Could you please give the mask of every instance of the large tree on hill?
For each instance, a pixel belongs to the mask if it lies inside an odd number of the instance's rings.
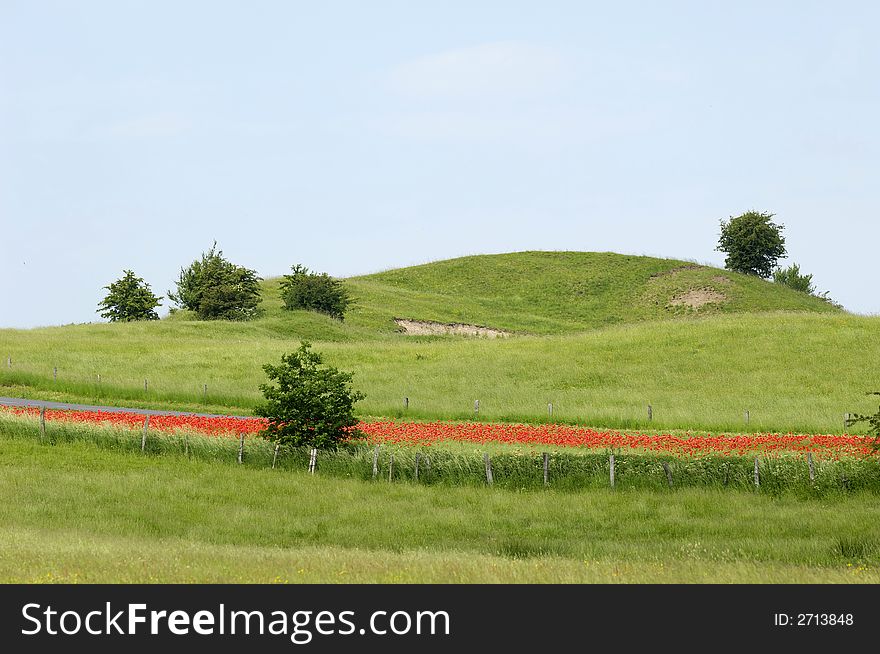
[[[158,320],[158,315],[155,310],[162,298],[154,295],[151,290],[150,285],[141,278],[137,277],[131,270],[125,270],[122,278],[105,287],[109,292],[100,304],[97,311],[102,317],[107,318],[112,322],[123,322],[145,320]]]
[[[224,319],[229,320],[245,320],[255,317],[258,312],[257,307],[261,299],[259,283],[261,279],[255,271],[234,264],[224,258],[222,251],[217,250],[216,241],[208,253],[202,253],[201,259],[193,262],[189,267],[181,269],[177,285],[177,293],[168,291],[168,297],[180,307],[195,312],[199,319],[206,320]]]
[[[721,220],[721,233],[716,250],[726,252],[725,267],[730,270],[766,278],[770,277],[779,258],[786,256],[785,240],[781,233],[785,226],[775,224],[771,220],[774,214],[750,211],[736,217],[732,217],[727,221]]]

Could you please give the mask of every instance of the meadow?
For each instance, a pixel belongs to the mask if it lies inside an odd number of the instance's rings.
[[[356,443],[320,457],[316,474],[307,474],[307,451],[283,451],[276,461],[271,444],[249,437],[239,466],[235,438],[207,438],[191,433],[151,434],[142,451],[137,431],[51,423],[43,438],[35,420],[0,415],[0,490],[8,499],[0,509],[0,577],[3,581],[506,582],[880,582],[880,532],[877,528],[880,469],[875,456],[818,456],[811,481],[803,451],[718,453],[694,457],[641,449],[590,449],[488,442],[382,443],[373,479],[374,443]],[[576,425],[672,434],[681,439],[743,434],[749,443],[793,434],[857,434],[865,425],[844,425],[844,413],[873,413],[877,402],[865,393],[880,389],[880,318],[849,315],[825,301],[764,281],[688,262],[602,253],[523,253],[457,259],[344,280],[357,301],[343,323],[315,313],[282,309],[276,279],[264,280],[263,314],[254,322],[198,322],[185,310],[150,323],[92,324],[0,331],[0,395],[89,403],[249,415],[261,398],[262,367],[309,339],[329,364],[354,373],[354,386],[367,394],[356,408],[362,421],[454,421]],[[394,317],[482,326],[511,332],[505,339],[402,334]],[[693,291],[718,300],[694,307],[678,301]],[[483,455],[492,457],[494,483],[486,482]],[[549,454],[550,484],[542,480],[542,453]],[[616,456],[616,486],[609,487],[610,452]],[[754,486],[754,458],[760,458],[760,487]]]
[[[0,438],[3,453],[0,489],[6,500],[0,508],[0,579],[9,582],[420,582],[530,582],[634,582],[875,583],[880,581],[877,524],[880,514],[875,493],[839,493],[807,501],[788,495],[759,494],[735,489],[659,489],[517,490],[476,486],[431,487],[411,482],[392,483],[253,466],[168,453],[147,454],[104,447],[84,439],[48,444],[20,431],[4,429]]]

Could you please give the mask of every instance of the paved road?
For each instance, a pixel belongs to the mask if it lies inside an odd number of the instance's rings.
[[[244,419],[248,416],[231,416],[219,414],[213,414],[144,409],[90,405],[73,404],[47,401],[4,397],[0,397],[0,406],[25,407],[43,407],[50,409],[118,413],[134,413],[143,415],[217,417],[231,417]]]

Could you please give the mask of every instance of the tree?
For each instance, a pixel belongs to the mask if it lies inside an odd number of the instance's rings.
[[[107,318],[112,322],[123,322],[143,320],[158,320],[159,317],[155,310],[162,298],[154,295],[149,285],[143,279],[138,277],[130,270],[125,270],[123,277],[107,286],[103,287],[109,291],[97,310],[102,317]]]
[[[168,298],[183,308],[194,311],[200,320],[224,319],[229,320],[246,320],[255,317],[258,312],[257,307],[261,299],[259,283],[261,279],[255,271],[234,264],[224,258],[222,251],[217,251],[215,241],[208,253],[202,253],[201,260],[196,260],[188,268],[181,268],[176,293],[168,291]]]
[[[287,310],[303,309],[321,312],[341,321],[344,319],[344,313],[351,302],[350,296],[341,282],[324,273],[319,274],[311,272],[304,266],[297,264],[292,267],[292,274],[284,276],[280,286],[282,299]]]
[[[730,270],[765,278],[769,278],[778,260],[786,255],[785,240],[782,235],[783,225],[777,225],[770,220],[774,214],[749,211],[737,217],[731,217],[729,221],[721,220],[721,233],[716,250],[727,253],[724,266]]]
[[[786,269],[778,268],[773,271],[773,282],[787,286],[794,290],[809,294],[815,294],[816,289],[812,282],[813,274],[801,274],[798,264],[793,264]]]
[[[338,371],[335,367],[322,366],[322,355],[311,350],[311,343],[303,341],[299,349],[292,353],[281,356],[281,365],[265,364],[263,368],[272,384],[261,384],[260,388],[267,401],[255,408],[255,413],[268,419],[268,426],[264,432],[271,441],[288,446],[303,446],[334,450],[358,422],[353,413],[353,404],[366,396],[351,389],[352,374]]]

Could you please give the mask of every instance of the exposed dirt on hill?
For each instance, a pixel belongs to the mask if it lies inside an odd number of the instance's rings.
[[[454,335],[473,336],[491,338],[508,337],[513,334],[507,331],[481,326],[459,323],[443,323],[432,321],[415,320],[411,319],[394,318],[395,323],[401,328],[404,333],[414,335]]]
[[[693,270],[698,270],[706,268],[702,265],[694,264],[685,265],[676,267],[663,271],[655,273],[650,276],[653,278],[662,277],[676,274],[684,271]]]
[[[679,306],[683,305],[696,309],[708,304],[724,302],[727,299],[726,296],[712,289],[693,289],[672,298],[669,303],[670,306]]]

